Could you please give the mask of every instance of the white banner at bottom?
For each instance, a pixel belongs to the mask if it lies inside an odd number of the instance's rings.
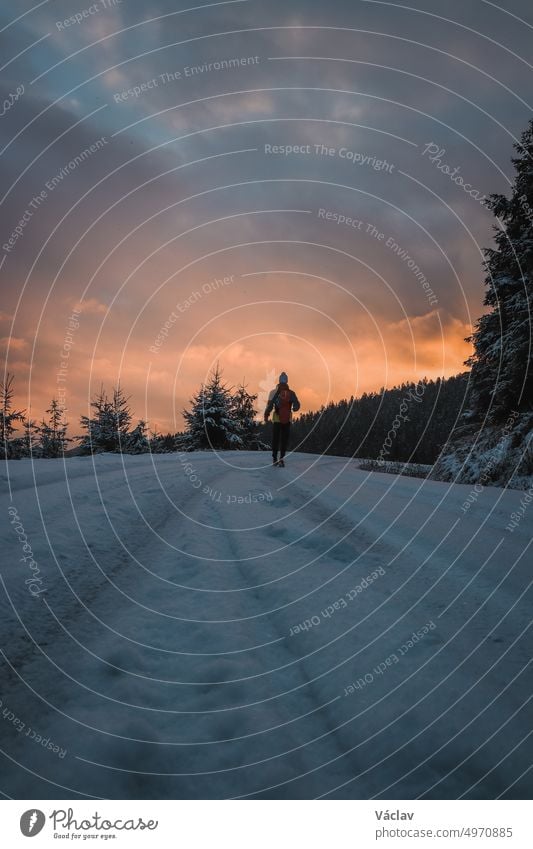
[[[94,846],[143,847],[202,849],[213,846],[219,849],[283,849],[337,846],[341,849],[368,847],[408,847],[412,849],[428,847],[491,847],[495,849],[531,849],[533,842],[528,814],[531,809],[530,801],[403,801],[379,802],[355,800],[329,801],[178,801],[174,800],[58,801],[9,801],[0,802],[0,821],[3,845],[9,847],[28,846],[28,840],[35,838],[35,847],[58,846],[67,842]]]

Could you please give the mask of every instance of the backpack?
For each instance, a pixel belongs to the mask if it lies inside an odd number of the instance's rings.
[[[278,415],[281,424],[286,424],[290,422],[293,397],[293,394],[291,390],[287,388],[279,389],[274,400],[274,406]]]

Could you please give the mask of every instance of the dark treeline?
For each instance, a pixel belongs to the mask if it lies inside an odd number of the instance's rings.
[[[40,423],[35,422],[13,406],[13,379],[10,375],[1,388],[0,419],[0,440],[3,456],[9,459],[33,458],[58,458],[68,453],[85,454],[106,452],[132,454],[215,449],[263,450],[268,448],[271,426],[257,423],[256,395],[251,395],[243,384],[235,389],[224,384],[218,364],[207,381],[191,400],[189,409],[184,410],[185,431],[166,435],[149,431],[147,423],[141,419],[134,428],[129,399],[119,385],[109,397],[103,387],[91,402],[89,415],[81,416],[80,427],[82,433],[74,437],[68,436],[63,412],[54,398]],[[332,403],[318,411],[304,414],[293,421],[291,442],[294,451],[428,464],[433,463],[452,432],[464,402],[469,374],[465,373],[448,379],[424,380]]]
[[[453,429],[465,399],[469,374],[465,373],[447,379],[423,380],[418,383],[405,383],[397,387],[373,393],[365,393],[359,398],[333,402],[319,411],[303,414],[293,423],[291,441],[294,450],[316,453],[428,464],[433,464]]]

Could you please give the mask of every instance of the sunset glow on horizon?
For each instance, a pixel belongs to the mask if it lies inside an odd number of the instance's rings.
[[[358,45],[357,63],[348,55],[342,31],[332,38],[333,61],[298,61],[297,56],[320,56],[320,31],[299,26],[297,3],[283,26],[269,29],[269,11],[234,2],[186,14],[156,3],[140,34],[130,3],[114,3],[67,26],[68,5],[50,30],[49,13],[39,9],[19,24],[24,42],[49,34],[23,61],[13,60],[4,88],[13,95],[1,126],[25,142],[7,144],[2,160],[6,190],[3,204],[1,341],[5,369],[15,375],[16,400],[37,419],[60,392],[73,431],[102,382],[109,391],[119,382],[130,396],[135,417],[146,419],[153,429],[176,431],[183,426],[181,411],[218,360],[229,385],[245,380],[251,393],[262,395],[265,385],[283,369],[299,392],[303,411],[403,382],[461,373],[472,348],[465,340],[483,309],[482,249],[491,244],[492,217],[483,200],[492,191],[508,191],[505,172],[511,140],[502,126],[521,128],[525,116],[517,103],[492,104],[501,113],[487,142],[491,156],[479,157],[475,139],[486,133],[487,118],[450,92],[436,105],[435,90],[413,76],[416,60],[402,41],[388,45],[405,74],[372,67],[372,38],[352,33]],[[453,107],[472,138],[461,136],[438,116]],[[447,79],[455,66],[435,51],[433,75]],[[370,31],[376,12],[368,3],[360,10]],[[78,327],[69,327],[69,315],[79,305]],[[26,82],[17,98],[14,81],[21,75]],[[236,30],[248,31],[245,51]],[[344,21],[349,7],[339,2],[339,13]]]

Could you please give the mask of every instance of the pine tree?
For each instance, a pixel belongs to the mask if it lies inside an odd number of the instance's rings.
[[[127,444],[129,428],[131,423],[131,410],[128,403],[129,398],[125,397],[120,385],[113,389],[113,397],[110,401],[102,385],[99,393],[91,402],[91,407],[94,412],[92,416],[81,416],[81,426],[87,432],[81,438],[81,448],[87,452],[120,452],[123,445]]]
[[[123,453],[134,454],[141,454],[151,452],[151,443],[147,434],[147,425],[144,420],[140,420],[132,432],[128,434],[122,447]]]
[[[184,440],[187,450],[210,449],[233,449],[242,447],[242,441],[239,431],[239,427],[233,415],[233,401],[231,393],[227,386],[222,382],[222,375],[218,363],[211,375],[207,384],[202,386],[196,396],[191,399],[191,410],[184,410],[183,415],[187,426]]]
[[[156,431],[150,433],[149,448],[150,452],[159,454],[162,453],[171,453],[178,449],[176,442],[176,436],[170,433],[164,435]]]
[[[175,434],[173,441],[173,450],[179,452],[188,450],[189,446],[189,442],[187,432],[183,431]]]
[[[10,458],[19,459],[32,457],[37,458],[42,456],[39,446],[39,428],[35,420],[24,417],[22,421],[23,427],[23,435],[10,440],[9,445],[9,454]]]
[[[176,449],[176,435],[169,432],[165,435],[160,435],[159,446],[162,453],[173,453]]]
[[[243,380],[232,397],[232,416],[236,424],[239,435],[242,441],[241,447],[247,450],[253,450],[259,448],[258,427],[255,419],[257,412],[255,405],[258,396],[249,393]]]
[[[14,376],[8,373],[0,386],[0,458],[7,459],[18,455],[15,446],[9,444],[16,430],[16,423],[24,421],[24,411],[13,410],[13,404],[14,390],[13,388]]]
[[[25,418],[23,423],[24,431],[24,435],[21,439],[21,455],[25,457],[41,457],[39,445],[39,428],[36,421],[30,418]]]
[[[465,363],[471,367],[471,394],[467,418],[478,421],[488,412],[489,421],[497,422],[503,420],[512,410],[521,411],[530,410],[533,397],[533,379],[531,330],[533,306],[533,120],[515,147],[518,156],[512,160],[516,171],[510,199],[497,193],[490,196],[489,207],[500,221],[500,228],[495,227],[496,248],[485,250],[486,292],[484,303],[490,310],[478,320],[474,334],[467,340],[474,344],[474,353]]]
[[[112,412],[113,432],[113,436],[116,446],[113,450],[119,451],[122,450],[122,444],[127,443],[129,435],[129,430],[132,419],[132,413],[129,404],[129,397],[125,396],[120,384],[113,389]]]
[[[102,384],[99,394],[94,397],[90,404],[93,414],[88,416],[81,416],[80,422],[82,428],[87,432],[80,437],[80,446],[84,452],[89,453],[105,450],[103,447],[105,441],[104,436],[104,423],[109,417],[109,402]]]
[[[68,443],[72,441],[67,435],[67,424],[64,419],[64,414],[62,409],[56,399],[52,399],[50,407],[45,412],[49,414],[48,422],[43,419],[37,430],[39,439],[38,443],[40,456],[46,458],[57,458],[63,455]]]

